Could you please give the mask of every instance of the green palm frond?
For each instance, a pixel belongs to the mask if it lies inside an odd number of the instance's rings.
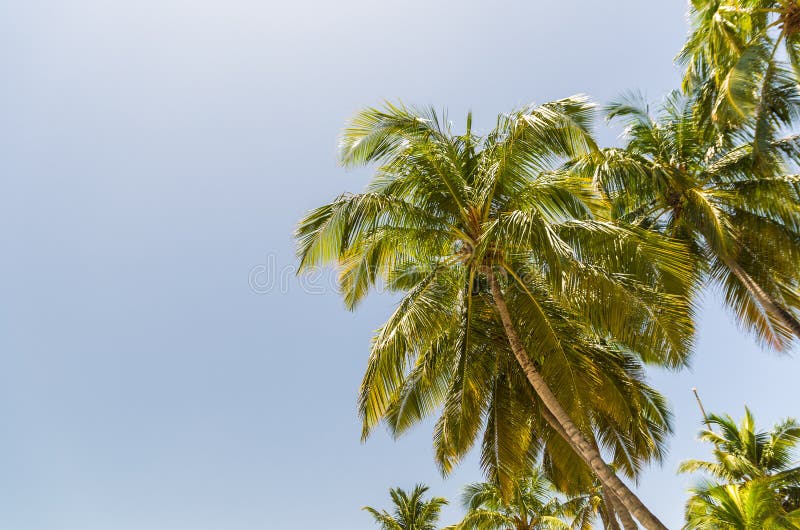
[[[510,484],[511,494],[507,495],[493,482],[467,484],[464,488],[461,501],[466,513],[460,524],[453,526],[454,530],[505,530],[509,529],[530,530],[557,530],[579,528],[574,522],[581,521],[587,523],[582,528],[591,529],[591,517],[584,513],[587,502],[583,497],[565,498],[555,492],[552,485],[544,476],[539,468],[534,467],[528,469],[525,474],[519,476]]]
[[[697,95],[695,102],[698,117],[725,135],[741,136],[746,133],[757,154],[782,129],[791,126],[795,121],[800,108],[798,44],[800,37],[800,7],[791,0],[704,0],[690,2],[691,33],[676,60],[685,67],[683,86],[684,93]]]
[[[764,481],[751,481],[744,485],[727,484],[723,485],[710,484],[694,490],[686,508],[687,523],[684,528],[688,530],[748,530],[757,528],[767,530],[796,530],[800,527],[797,523],[797,511],[787,513],[781,506],[769,484]]]

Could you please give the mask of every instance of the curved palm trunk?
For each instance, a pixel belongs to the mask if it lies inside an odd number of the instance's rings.
[[[613,510],[608,502],[608,497],[604,495],[603,505],[600,507],[601,513],[600,519],[603,523],[604,530],[621,530],[615,511]]]
[[[529,357],[514,327],[507,305],[493,273],[489,270],[487,274],[496,307],[500,315],[509,342],[519,364],[533,388],[543,403],[563,429],[567,441],[596,475],[603,485],[608,488],[647,530],[667,530],[667,528],[619,478],[603,460],[599,451],[589,443],[561,405]]]
[[[624,530],[638,530],[638,526],[628,510],[614,494],[607,487],[602,487],[603,495],[607,503],[611,505],[610,512],[618,517]]]
[[[612,517],[615,526],[617,526],[617,517],[621,523],[624,530],[638,530],[638,526],[631,515],[631,512],[627,509],[616,495],[607,486],[603,485],[601,489],[604,502]],[[592,446],[599,452],[599,448],[596,439],[591,439]]]
[[[624,530],[638,530],[638,526],[633,519],[629,511],[613,493],[607,486],[601,486],[601,488],[608,520],[609,530],[619,530],[619,522],[621,522]],[[543,409],[542,415],[551,427],[563,438],[569,442],[569,437],[564,429],[547,409]],[[600,452],[595,441],[592,445]]]
[[[791,330],[796,337],[800,338],[800,321],[793,315],[774,300],[769,294],[765,292],[751,276],[733,259],[725,257],[721,257],[722,261],[747,289],[766,312],[781,321],[787,328]]]

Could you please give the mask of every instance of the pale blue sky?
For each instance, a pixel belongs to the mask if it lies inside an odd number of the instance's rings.
[[[468,460],[449,480],[441,481],[431,460],[430,427],[422,426],[397,443],[381,432],[361,446],[354,398],[372,333],[391,308],[391,299],[374,297],[355,314],[346,312],[334,294],[308,294],[293,277],[284,291],[257,293],[249,287],[249,272],[274,256],[275,267],[293,267],[292,226],[305,211],[345,190],[359,190],[369,175],[338,169],[334,155],[338,130],[356,109],[388,99],[447,107],[455,120],[471,107],[479,125],[518,105],[584,92],[603,102],[627,88],[640,88],[655,100],[678,82],[671,61],[686,32],[683,2],[429,1],[262,2],[238,0],[69,1],[5,0],[0,3],[0,493],[0,528],[23,530],[235,530],[320,528],[346,530],[373,528],[363,504],[385,505],[389,486],[429,482],[434,493],[454,498],[463,483],[480,477],[475,457]],[[704,309],[694,368],[679,374],[653,373],[653,381],[671,400],[677,419],[670,460],[645,474],[640,494],[673,528],[679,525],[688,478],[674,475],[677,461],[704,453],[694,438],[700,420],[689,388],[699,386],[709,409],[737,413],[748,402],[765,423],[798,412],[798,359],[759,352],[712,300]],[[442,522],[454,523],[460,510],[453,505]],[[613,143],[616,133],[600,131],[602,140]]]

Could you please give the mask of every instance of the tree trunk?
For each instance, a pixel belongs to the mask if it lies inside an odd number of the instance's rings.
[[[638,526],[631,515],[630,511],[625,507],[617,496],[606,486],[601,486],[602,494],[605,502],[608,506],[611,514],[617,517],[625,530],[638,530]],[[599,452],[600,450],[595,438],[590,440],[593,448]]]
[[[599,451],[592,447],[561,405],[529,357],[513,325],[511,316],[493,272],[489,270],[487,274],[496,307],[500,315],[509,342],[519,364],[533,388],[545,406],[552,414],[563,428],[567,441],[596,475],[603,485],[611,491],[644,527],[650,530],[667,530],[667,528],[617,476],[603,460]]]
[[[604,530],[621,530],[617,515],[614,508],[615,506],[610,499],[607,490],[601,486],[601,493],[602,501],[599,507],[600,513],[600,518],[603,523]]]
[[[625,530],[638,530],[638,526],[633,519],[629,511],[613,493],[607,486],[601,486],[602,494],[609,523],[609,530],[619,530],[618,518]],[[542,415],[551,427],[563,438],[569,442],[569,438],[562,426],[557,421],[553,415],[545,408]],[[594,441],[591,445],[599,452],[598,444]]]
[[[796,337],[800,339],[800,321],[790,312],[779,304],[767,293],[761,288],[758,284],[733,258],[721,257],[722,260],[730,270],[748,290],[765,311],[780,321],[784,325],[793,332]]]
[[[611,507],[608,501],[607,497],[603,496],[604,498],[602,506],[600,506],[601,514],[600,518],[603,523],[604,530],[621,530],[615,511]]]
[[[638,530],[638,526],[628,510],[614,494],[614,493],[605,487],[602,487],[604,498],[606,502],[610,504],[612,508],[610,511],[618,517],[624,530]]]

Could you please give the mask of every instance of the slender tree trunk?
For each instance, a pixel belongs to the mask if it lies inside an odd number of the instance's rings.
[[[622,530],[619,524],[618,519],[614,511],[611,507],[607,502],[607,499],[604,499],[603,504],[600,508],[602,510],[601,521],[603,522],[603,526],[604,530]]]
[[[613,493],[607,486],[601,486],[602,494],[606,508],[609,520],[610,530],[618,530],[619,526],[617,517],[622,524],[624,530],[638,530],[638,525],[636,524],[629,511]],[[569,438],[562,426],[557,421],[553,415],[547,409],[543,409],[542,415],[554,430],[563,438],[569,442]],[[600,451],[595,440],[592,445],[598,452]]]
[[[603,497],[606,504],[607,504],[612,515],[618,517],[623,526],[624,530],[638,530],[638,526],[631,515],[630,511],[626,508],[617,496],[607,486],[601,486]],[[591,438],[590,441],[594,449],[599,452],[600,450],[595,438]]]
[[[606,490],[601,486],[602,493],[601,494],[603,501],[599,507],[601,511],[601,520],[603,523],[604,530],[621,530],[617,515],[615,511],[614,506],[611,501]]]
[[[791,330],[796,337],[800,338],[800,322],[794,315],[784,308],[759,286],[757,282],[732,258],[721,257],[722,261],[748,290],[765,311],[782,322],[787,328]]]
[[[561,405],[529,357],[513,325],[511,316],[493,272],[489,270],[487,274],[496,307],[500,315],[509,342],[517,360],[531,385],[545,406],[556,419],[567,436],[566,440],[596,475],[603,485],[611,491],[644,527],[650,530],[667,530],[667,528],[617,476],[603,460],[601,455],[587,440]]]
[[[631,515],[629,511],[614,494],[614,493],[605,487],[602,487],[605,501],[611,504],[612,508],[610,511],[618,517],[624,530],[638,530],[638,526]]]

